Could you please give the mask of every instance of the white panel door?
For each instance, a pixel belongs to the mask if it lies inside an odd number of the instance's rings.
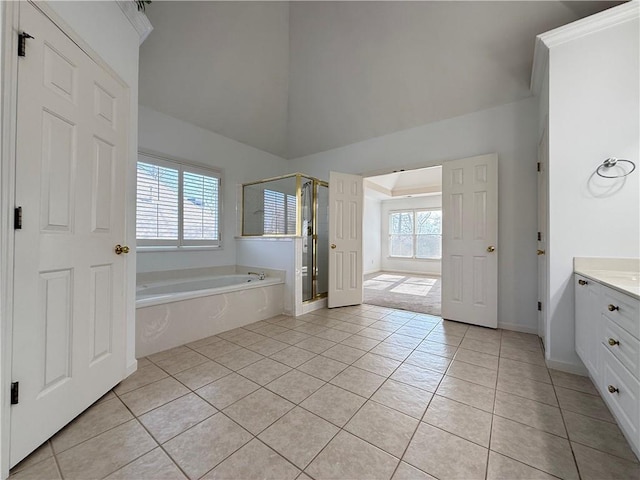
[[[498,247],[497,243],[498,227],[498,188],[497,155],[491,154],[443,163],[443,242],[442,265],[442,318],[493,328],[497,328],[497,267]]]
[[[537,224],[538,228],[537,237],[538,273],[538,334],[541,338],[546,349],[546,321],[548,309],[547,298],[547,275],[548,269],[547,258],[547,241],[548,179],[548,137],[546,125],[545,127],[538,148],[537,201]]]
[[[329,191],[329,273],[328,308],[361,304],[363,299],[362,232],[363,190],[363,180],[360,176],[334,172],[330,172]]]
[[[125,377],[125,316],[124,293],[126,285],[124,257],[115,254],[113,246],[124,241],[125,227],[124,187],[127,149],[128,91],[125,86],[99,66],[33,5],[20,2],[20,29],[36,38],[27,40],[26,56],[19,58],[16,178],[16,204],[23,208],[23,225],[15,234],[15,259],[12,382],[19,382],[19,403],[11,406],[10,465],[14,465]]]

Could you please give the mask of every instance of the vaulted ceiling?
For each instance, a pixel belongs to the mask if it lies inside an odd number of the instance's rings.
[[[285,158],[295,158],[524,98],[530,95],[529,84],[535,35],[621,3],[593,1],[399,2],[209,2],[161,1],[147,6],[147,14],[155,29],[140,49],[140,104]]]

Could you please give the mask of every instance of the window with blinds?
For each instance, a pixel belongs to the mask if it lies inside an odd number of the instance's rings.
[[[137,166],[137,196],[136,229],[137,243],[141,246],[180,246],[197,245],[220,246],[220,173],[214,170],[204,169],[141,154]]]
[[[389,257],[397,257],[423,259],[436,259],[441,258],[442,240],[442,210],[409,210],[389,212]]]
[[[264,208],[264,234],[279,235],[296,235],[296,196],[287,194],[273,190],[265,189],[263,194]]]

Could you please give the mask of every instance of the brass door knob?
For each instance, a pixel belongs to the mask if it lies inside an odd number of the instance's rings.
[[[119,255],[125,253],[123,254],[128,254],[130,250],[128,246],[123,246],[119,244],[117,244],[114,249],[116,254]]]
[[[608,340],[608,344],[611,346],[615,346],[620,344],[620,342],[619,341],[612,338],[609,338]]]
[[[545,253],[545,250],[538,249],[537,251],[537,255],[539,256],[541,255],[545,255],[546,251]]]
[[[487,252],[492,253],[495,251],[495,247],[493,246],[488,246],[486,250]]]
[[[619,389],[614,387],[615,386],[609,385],[608,387],[608,391],[613,394],[614,393],[619,393]]]
[[[580,279],[578,281],[579,285],[582,285],[583,286],[588,284],[588,282],[584,280]]]
[[[612,312],[620,309],[618,308],[620,307],[616,306],[612,305],[614,304],[609,304],[607,308],[608,308],[608,310]]]
[[[333,242],[330,246],[331,249],[335,249],[336,248],[336,244],[333,244]]]

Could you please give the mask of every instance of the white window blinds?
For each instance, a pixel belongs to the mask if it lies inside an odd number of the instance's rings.
[[[142,246],[168,246],[201,245],[218,246],[220,242],[220,176],[217,171],[199,168],[141,154],[137,166],[137,200],[136,227],[138,244]]]

